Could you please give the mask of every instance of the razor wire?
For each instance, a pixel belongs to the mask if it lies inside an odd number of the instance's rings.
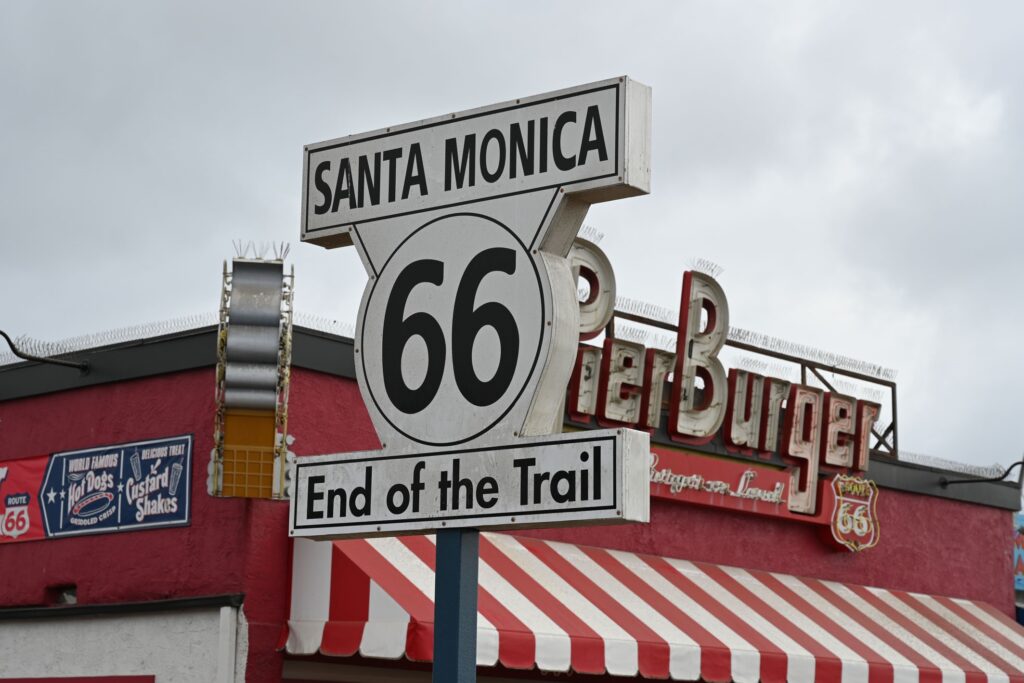
[[[22,335],[15,338],[15,345],[25,353],[43,357],[60,357],[79,352],[97,349],[201,329],[207,327],[216,327],[219,322],[218,313],[209,312],[150,322],[50,341]],[[345,337],[353,337],[355,329],[355,324],[300,312],[295,315],[295,324],[313,330]],[[0,366],[24,362],[8,349],[0,353]]]
[[[899,453],[899,460],[937,469],[945,470],[985,478],[993,478],[1002,476],[1005,472],[1005,468],[997,464],[986,466],[969,464],[901,449]]]

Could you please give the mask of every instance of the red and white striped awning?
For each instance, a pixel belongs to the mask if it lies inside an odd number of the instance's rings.
[[[480,539],[477,660],[479,665],[511,668],[693,680],[750,682],[925,683],[1024,683],[1024,630],[991,606],[966,600],[931,596],[485,532]],[[429,535],[322,543],[296,539],[287,652],[298,655],[314,654],[431,660],[433,635],[434,541]]]

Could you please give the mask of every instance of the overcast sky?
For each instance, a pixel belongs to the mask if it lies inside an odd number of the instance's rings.
[[[1024,450],[1020,388],[1024,378],[1024,271],[1020,264],[1024,238],[1024,3],[822,2],[361,3],[7,2],[0,4],[0,257],[6,294],[0,304],[0,330],[47,341],[217,309],[222,259],[233,257],[232,239],[291,241],[298,310],[354,323],[365,276],[354,249],[328,250],[298,242],[303,144],[625,74],[653,87],[653,191],[649,196],[593,206],[586,222],[601,231],[622,295],[676,308],[683,269],[702,256],[720,265],[734,325],[897,369],[902,448],[981,465],[1018,461]]]

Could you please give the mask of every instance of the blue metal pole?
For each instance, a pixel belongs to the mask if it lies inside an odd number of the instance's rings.
[[[436,550],[433,683],[476,683],[477,610],[479,530],[465,530],[438,530],[436,538]]]

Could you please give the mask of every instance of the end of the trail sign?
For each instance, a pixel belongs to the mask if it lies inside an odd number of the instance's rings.
[[[317,456],[299,459],[295,468],[295,491],[291,505],[290,532],[293,536],[333,537],[387,535],[447,528],[558,526],[591,523],[647,522],[649,518],[649,437],[645,432],[619,429],[531,438],[492,446],[395,455],[372,452]]]
[[[290,528],[292,535],[325,538],[390,534],[467,527],[497,528],[647,521],[649,510],[649,435],[624,429],[585,434],[561,434],[564,395],[576,355],[580,326],[576,279],[566,258],[591,204],[650,192],[651,94],[648,86],[621,77],[306,146],[304,155],[302,239],[326,247],[355,246],[368,276],[357,320],[353,351],[360,392],[382,445],[380,452],[306,457],[294,463]]]
[[[306,146],[304,154],[301,239],[325,247],[355,246],[368,276],[353,338],[356,380],[383,447],[378,452],[309,456],[291,464],[290,535],[324,539],[438,531],[434,680],[475,681],[476,527],[509,528],[649,521],[649,434],[625,429],[560,435],[564,396],[581,330],[576,281],[567,256],[591,204],[650,192],[651,92],[645,85],[618,78]]]
[[[329,247],[350,245],[352,226],[429,211],[556,188],[571,194],[581,193],[588,204],[650,192],[650,88],[623,76],[577,87],[309,145],[304,150],[302,239]]]

